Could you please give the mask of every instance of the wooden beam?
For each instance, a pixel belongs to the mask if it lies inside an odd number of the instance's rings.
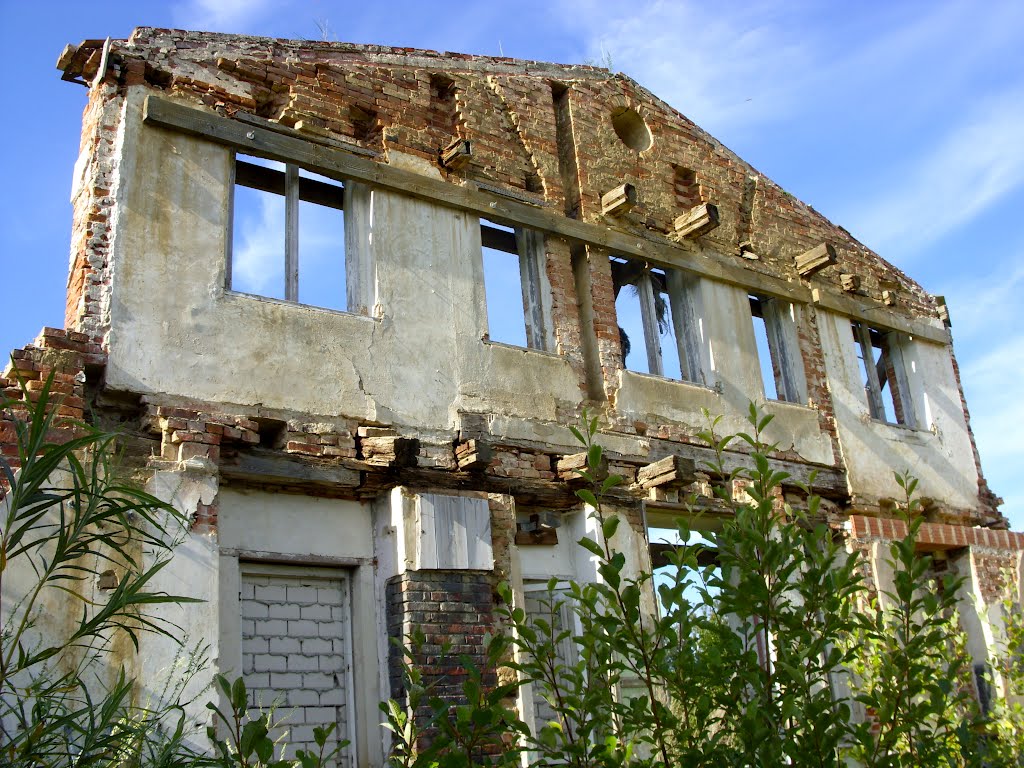
[[[493,456],[493,452],[490,446],[482,440],[470,439],[457,444],[455,448],[455,455],[458,468],[462,471],[481,471],[490,466]]]
[[[394,436],[366,436],[359,439],[359,444],[363,459],[367,463],[375,466],[392,468],[416,466],[419,449],[419,439]]]
[[[562,457],[556,463],[556,471],[560,479],[575,487],[586,485],[588,481],[584,480],[579,474],[580,471],[589,471],[587,461],[587,452],[582,452]],[[609,475],[608,458],[602,454],[601,464],[591,472],[593,481],[601,482]]]
[[[830,243],[824,242],[797,256],[795,260],[797,271],[802,277],[808,277],[826,267],[836,263],[836,250]]]
[[[692,484],[695,480],[695,460],[675,455],[670,455],[639,469],[637,477],[637,484],[645,489],[662,486],[682,486]]]
[[[226,145],[240,151],[302,165],[323,175],[343,181],[351,179],[427,201],[467,211],[510,226],[526,226],[611,252],[645,259],[652,264],[681,269],[755,292],[820,306],[854,318],[883,323],[888,327],[939,343],[949,343],[949,334],[936,319],[937,329],[925,319],[911,318],[888,311],[883,322],[876,312],[886,309],[882,303],[869,300],[864,306],[840,294],[814,292],[792,281],[756,272],[742,264],[733,264],[695,249],[685,238],[679,243],[648,232],[621,232],[609,227],[570,218],[538,206],[483,191],[457,185],[393,167],[359,155],[354,148],[326,144],[300,134],[294,135],[244,123],[202,109],[148,94],[142,115],[146,124],[166,128]]]
[[[704,203],[695,206],[686,213],[676,218],[674,224],[675,233],[678,237],[694,239],[707,233],[718,227],[720,222],[717,206],[711,203]]]
[[[842,289],[847,292],[854,292],[859,290],[861,282],[860,276],[856,274],[846,273],[840,274],[840,280]]]
[[[240,452],[234,457],[223,461],[221,465],[221,474],[226,478],[259,484],[294,486],[296,485],[333,488],[339,486],[353,489],[360,485],[363,473],[341,466],[319,465],[286,456],[276,451],[265,451],[254,449],[246,452]]]
[[[439,160],[441,165],[446,168],[453,169],[460,169],[466,166],[470,159],[472,153],[470,141],[465,139],[457,138],[439,152]]]
[[[605,215],[622,215],[627,213],[637,204],[637,195],[636,188],[631,184],[625,183],[605,193],[602,197],[602,213]]]

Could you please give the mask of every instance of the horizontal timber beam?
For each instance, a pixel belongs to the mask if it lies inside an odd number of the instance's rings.
[[[767,275],[713,257],[693,247],[648,235],[630,234],[601,225],[569,218],[555,212],[494,194],[394,168],[338,146],[330,146],[222,116],[200,108],[148,95],[142,112],[145,124],[167,128],[223,144],[246,153],[300,165],[341,181],[352,179],[437,204],[468,211],[506,225],[527,227],[615,253],[644,259],[656,265],[677,268],[751,291],[806,304],[810,303],[877,324],[881,315],[874,306],[863,308],[846,297],[822,294],[812,298],[811,290],[799,283]],[[883,322],[890,328],[940,343],[948,343],[949,335],[936,318],[936,326],[888,312]]]

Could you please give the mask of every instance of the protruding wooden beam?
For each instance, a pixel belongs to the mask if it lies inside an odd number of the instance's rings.
[[[444,148],[440,150],[439,157],[439,161],[442,166],[446,168],[456,170],[465,166],[468,162],[471,156],[471,142],[466,139],[456,138]]]
[[[635,187],[631,184],[625,183],[605,193],[602,197],[602,213],[606,215],[622,215],[629,212],[637,203],[637,193]]]
[[[847,292],[854,292],[859,290],[861,282],[860,276],[855,274],[849,274],[845,273],[840,275],[840,278],[842,289]]]
[[[759,260],[760,256],[756,253],[752,241],[746,240],[739,243],[739,255],[743,258],[750,260]]]
[[[369,436],[361,438],[359,442],[363,460],[368,464],[387,467],[409,467],[416,466],[419,449],[419,440],[412,438],[406,438],[394,436]]]
[[[718,227],[720,222],[717,206],[712,203],[703,203],[694,207],[686,213],[676,218],[674,223],[675,235],[681,238],[695,238],[705,234]]]
[[[587,471],[587,452],[579,453],[565,456],[556,463],[556,471],[560,479],[572,486],[582,486],[588,483],[577,472],[582,471]],[[591,472],[593,480],[600,482],[607,478],[609,470],[607,458],[602,455],[601,464]]]
[[[642,488],[647,489],[664,486],[681,486],[688,485],[694,482],[696,478],[696,469],[694,460],[676,455],[669,455],[640,469],[637,476],[637,482]]]
[[[481,471],[490,465],[493,455],[491,446],[481,440],[471,439],[455,445],[455,456],[459,470],[464,471]]]
[[[949,309],[946,300],[945,296],[937,295],[935,298],[937,306],[937,313],[939,318],[947,328],[952,327]]]
[[[798,273],[803,277],[807,277],[836,262],[836,252],[833,246],[826,241],[796,257],[796,265]]]

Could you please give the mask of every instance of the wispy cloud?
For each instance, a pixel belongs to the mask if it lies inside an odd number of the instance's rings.
[[[269,0],[188,0],[172,6],[172,14],[176,24],[184,28],[220,32],[233,32],[248,31],[255,20],[263,16],[272,9],[273,5]]]
[[[813,71],[811,51],[785,23],[786,13],[777,3],[755,2],[733,9],[692,2],[650,2],[619,6],[592,1],[566,3],[563,11],[574,14],[589,40],[589,57],[600,65],[609,57],[613,68],[626,71],[699,124],[713,132],[734,121],[775,119],[785,114],[796,92],[793,81],[801,77],[800,73]]]
[[[870,200],[860,211],[854,210],[849,218],[856,230],[870,233],[870,242],[875,248],[918,251],[968,222],[1024,184],[1024,144],[1021,127],[1024,123],[1024,88],[1014,88],[991,96],[976,104],[920,155],[903,166],[891,169],[891,182],[883,186],[886,191]]]

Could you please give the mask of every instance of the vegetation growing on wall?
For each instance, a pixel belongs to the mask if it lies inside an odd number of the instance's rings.
[[[629,572],[616,535],[623,521],[604,500],[620,478],[597,479],[602,457],[595,418],[574,430],[588,453],[587,488],[578,492],[595,517],[600,536],[578,542],[597,560],[599,583],[550,584],[541,615],[527,615],[507,586],[501,589],[507,633],[489,638],[489,664],[504,669],[495,688],[481,669],[469,668],[458,705],[435,696],[406,654],[403,700],[382,704],[384,726],[392,733],[388,763],[396,768],[467,768],[472,765],[553,764],[579,766],[841,766],[850,758],[865,766],[1016,766],[1024,753],[1024,710],[1011,697],[983,715],[975,704],[974,684],[955,610],[957,581],[949,575],[936,585],[929,558],[914,547],[919,525],[912,478],[900,477],[910,536],[890,547],[892,586],[877,593],[865,584],[860,553],[849,551],[818,515],[818,500],[808,492],[803,509],[785,503],[779,490],[785,476],[771,468],[762,434],[770,419],[751,408],[749,433],[721,437],[713,419],[701,435],[719,457],[707,468],[717,496],[733,511],[717,531],[691,537],[692,518],[679,520],[679,543],[668,555],[668,578]],[[190,742],[177,685],[157,704],[139,705],[134,681],[123,672],[107,684],[93,674],[89,663],[108,655],[119,638],[136,645],[142,633],[175,634],[154,607],[192,599],[151,590],[152,579],[167,564],[186,521],[168,504],[120,480],[110,464],[116,438],[84,426],[67,443],[49,441],[56,420],[46,387],[32,406],[1,405],[17,426],[20,472],[0,462],[8,490],[1,502],[0,569],[4,618],[0,662],[0,762],[26,766],[216,765],[243,768],[330,765],[341,753],[326,748],[330,733],[320,728],[314,738],[321,750],[283,759],[283,744],[271,741],[273,714],[249,710],[243,683],[216,677],[210,745]],[[1017,696],[1024,693],[1024,623],[1018,606],[1007,605],[1007,639],[993,665],[998,683]],[[62,590],[78,608],[62,638],[40,632],[49,595]],[[546,702],[546,718],[532,730],[514,707],[515,695],[524,683]],[[724,451],[741,440],[751,459],[746,467],[725,470]],[[648,611],[653,590],[661,607],[657,617]],[[711,546],[718,552],[714,567],[701,555]],[[106,580],[103,595],[92,590],[98,579]],[[18,595],[7,588],[21,577]]]

